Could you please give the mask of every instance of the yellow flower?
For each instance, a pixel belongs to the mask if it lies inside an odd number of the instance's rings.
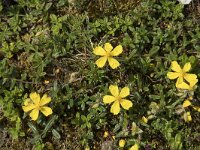
[[[107,131],[105,131],[103,137],[105,138],[109,136],[107,135],[109,135]]]
[[[190,95],[188,99],[190,100],[193,100],[193,97],[191,96]]]
[[[90,150],[90,148],[88,147],[86,147],[85,150]]]
[[[184,112],[183,118],[185,121],[186,122],[192,121],[192,118],[190,112],[186,112],[185,114]]]
[[[191,102],[189,100],[185,100],[183,103],[183,107],[185,108],[189,106],[192,106],[193,109],[199,112],[200,112],[200,107],[196,106],[193,106]]]
[[[44,105],[49,103],[51,100],[51,98],[46,95],[48,94],[44,94],[42,98],[40,98],[40,95],[35,92],[30,94],[30,98],[26,99],[24,102],[24,106],[22,106],[22,107],[24,111],[24,112],[28,112],[31,111],[30,116],[34,121],[37,120],[37,119],[39,115],[39,111],[40,111],[46,116],[48,116],[53,113],[51,108],[46,106],[44,106]]]
[[[189,90],[189,91],[193,90],[195,85],[198,81],[198,79],[193,79],[195,80],[192,80],[188,83],[190,84],[188,84],[184,82],[182,82],[182,83],[177,85],[177,88]]]
[[[118,86],[114,85],[110,85],[109,88],[110,91],[113,96],[109,95],[105,95],[103,98],[103,102],[106,104],[109,104],[113,102],[112,106],[111,107],[110,112],[114,114],[115,115],[117,115],[120,111],[120,104],[124,109],[128,110],[133,105],[131,101],[126,99],[123,99],[130,94],[130,91],[128,87],[125,87],[119,92]]]
[[[49,84],[49,81],[47,80],[44,81],[45,84]]]
[[[120,148],[124,147],[124,146],[126,142],[124,139],[121,139],[119,142],[119,147],[122,147]]]
[[[148,123],[148,119],[144,116],[142,118],[142,123],[143,121],[146,125]]]
[[[112,136],[112,139],[115,140],[115,136]]]
[[[138,144],[136,144],[132,146],[129,150],[138,150],[139,148]]]
[[[116,46],[113,50],[113,48],[111,44],[109,43],[105,43],[104,48],[100,47],[102,46],[97,46],[93,51],[94,54],[99,56],[103,56],[101,57],[95,62],[98,67],[101,68],[104,66],[108,59],[108,62],[112,69],[113,69],[117,68],[120,64],[119,63],[116,59],[113,58],[113,56],[117,56],[122,53],[123,49],[121,45]]]
[[[191,102],[189,100],[185,100],[183,103],[183,107],[185,108],[191,105]]]
[[[186,63],[183,68],[183,70],[180,66],[177,62],[178,61],[172,61],[171,65],[171,69],[175,72],[169,72],[167,73],[167,77],[170,79],[174,79],[178,78],[176,83],[176,87],[178,87],[178,84],[181,84],[184,80],[185,79],[188,83],[189,81],[189,83],[197,78],[198,77],[194,74],[185,73],[187,72],[191,69],[191,65],[190,63]]]
[[[199,112],[200,112],[200,107],[196,106],[193,106],[193,109]]]

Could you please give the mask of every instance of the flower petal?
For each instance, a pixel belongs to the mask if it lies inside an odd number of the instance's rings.
[[[35,108],[35,105],[34,104],[30,104],[28,105],[22,106],[23,111],[26,112],[27,112]]]
[[[30,98],[26,98],[28,99],[25,99],[24,104],[24,106],[26,106],[30,104],[33,104],[33,102]]]
[[[103,97],[103,101],[105,104],[109,104],[116,100],[116,98],[114,96],[106,95]]]
[[[109,64],[113,70],[114,69],[116,68],[121,65],[120,64],[116,59],[115,59],[111,57],[108,57],[108,60]]]
[[[177,88],[190,90],[194,90],[193,89],[195,85],[198,81],[198,79],[194,79],[196,80],[192,80],[189,82],[189,86],[187,83],[183,82],[181,84],[177,84]]]
[[[111,51],[113,48],[111,44],[109,43],[105,43],[104,48],[106,52],[111,52]]]
[[[129,150],[138,150],[139,148],[138,144],[136,144],[132,146]]]
[[[130,95],[130,89],[128,87],[124,87],[121,91],[119,95],[121,97],[119,98],[124,98],[129,95]]]
[[[40,110],[45,116],[48,116],[52,114],[53,112],[51,108],[49,107],[43,106],[45,107],[41,107]]]
[[[113,56],[117,56],[122,53],[123,49],[121,45],[116,46],[113,50],[113,52],[112,50],[110,54]]]
[[[197,76],[194,74],[190,74],[186,73],[184,76],[184,79],[189,82],[192,82],[197,79]]]
[[[106,51],[100,46],[97,46],[93,51],[93,52],[95,55],[104,56],[106,55]]]
[[[94,63],[100,68],[102,68],[105,64],[107,60],[107,58],[108,57],[104,56],[100,58]]]
[[[176,82],[176,86],[178,89],[178,84],[182,84],[183,82],[183,77],[179,77]]]
[[[35,121],[35,119],[36,121],[39,115],[39,109],[33,109],[30,114],[31,119]]]
[[[106,131],[105,130],[103,137],[106,138],[108,137],[109,133]]]
[[[192,80],[190,83],[190,87],[193,88],[196,84],[198,81],[198,79],[194,79],[196,80]]]
[[[115,115],[117,115],[120,111],[120,106],[119,101],[115,101],[112,105],[110,111],[112,113]]]
[[[182,72],[182,70],[180,66],[177,62],[178,61],[172,61],[171,65],[171,69],[176,72]]]
[[[181,89],[185,89],[189,90],[190,88],[190,86],[184,82],[180,83],[182,84],[177,84],[177,86],[176,87]]]
[[[109,89],[112,95],[116,97],[119,96],[119,90],[117,85],[111,85],[110,84]]]
[[[122,147],[120,148],[124,147],[124,146],[126,142],[124,139],[120,139],[119,143],[119,147]]]
[[[39,105],[40,99],[40,95],[35,92],[33,93],[31,93],[30,96],[31,100],[35,103],[33,104]]]
[[[193,109],[199,112],[200,112],[200,107],[194,106],[193,105]]]
[[[191,102],[189,100],[185,100],[183,103],[183,107],[185,108],[191,105]]]
[[[42,106],[49,103],[51,101],[51,97],[48,97],[47,94],[44,94],[42,98],[41,97],[40,106]]]
[[[167,75],[168,78],[172,80],[178,78],[180,74],[181,73],[173,72],[168,72]]]
[[[142,118],[142,122],[146,124],[148,123],[148,119],[144,116]]]
[[[121,106],[125,109],[128,110],[131,106],[132,108],[133,104],[130,100],[122,99],[120,101]]]
[[[191,68],[191,64],[190,63],[186,63],[183,68],[183,72],[188,72]]]
[[[193,120],[192,119],[190,112],[187,112],[187,120],[188,122]]]

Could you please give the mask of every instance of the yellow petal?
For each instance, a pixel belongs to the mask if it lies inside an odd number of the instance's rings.
[[[103,101],[105,104],[109,104],[116,100],[116,98],[114,96],[106,95],[103,97]]]
[[[117,115],[120,111],[120,106],[119,101],[115,101],[112,105],[110,111],[112,113],[115,115]]]
[[[183,68],[183,72],[188,72],[191,68],[191,64],[190,63],[186,63]]]
[[[35,119],[36,121],[39,115],[39,109],[33,109],[30,114],[31,119],[35,121]]]
[[[148,119],[144,116],[143,115],[142,120],[143,122],[147,124],[148,123]]]
[[[185,114],[184,112],[183,118],[185,121],[186,122],[192,121],[192,118],[190,112],[186,112]]]
[[[104,56],[106,55],[106,51],[100,46],[96,47],[93,51],[93,52],[95,55]]]
[[[115,136],[112,136],[112,139],[115,140]]]
[[[112,95],[116,97],[119,96],[119,90],[117,85],[111,85],[110,84],[109,89]]]
[[[51,97],[48,97],[47,94],[44,94],[42,98],[41,97],[40,106],[42,106],[49,103],[51,101]]]
[[[24,104],[24,106],[26,106],[30,104],[33,104],[33,102],[30,98],[26,98],[28,99],[25,99]]]
[[[121,97],[119,98],[124,98],[129,95],[130,95],[130,89],[128,87],[124,87],[121,91],[119,95]]]
[[[122,147],[120,148],[124,147],[124,146],[126,142],[124,139],[121,139],[119,142],[119,147]]]
[[[132,146],[129,150],[138,150],[139,148],[138,144],[136,144]]]
[[[198,81],[198,79],[194,79],[196,80],[192,80],[190,83],[190,87],[193,88],[196,84]]]
[[[200,107],[194,106],[193,105],[193,109],[199,112],[200,112]]]
[[[133,104],[130,100],[122,99],[120,101],[121,106],[125,109],[128,110],[131,106],[132,108]]]
[[[115,59],[111,57],[108,57],[108,61],[110,66],[111,66],[112,69],[115,69],[120,66],[120,63]]]
[[[171,79],[175,79],[179,77],[180,73],[174,72],[168,72],[167,75],[168,78]]]
[[[33,104],[39,105],[40,99],[40,95],[35,92],[33,93],[31,93],[30,96],[31,100],[35,103]]]
[[[24,112],[27,112],[35,108],[35,105],[33,104],[28,104],[30,105],[22,106],[22,108]]]
[[[188,121],[192,121],[192,116],[191,118],[190,112],[187,112],[187,117],[188,115],[187,120]]]
[[[41,107],[40,110],[45,116],[48,116],[52,114],[53,113],[51,108],[49,107],[43,106],[45,107]]]
[[[121,45],[116,46],[113,50],[113,52],[112,50],[110,54],[113,56],[117,56],[122,53],[123,49]]]
[[[104,48],[106,52],[111,52],[113,48],[111,44],[109,43],[105,43]]]
[[[44,80],[45,85],[46,84],[49,84],[49,81],[48,80]]]
[[[195,74],[191,74],[185,73],[184,75],[184,79],[189,82],[193,82],[193,81],[197,80],[197,76]]]
[[[94,63],[100,68],[102,68],[105,64],[107,60],[107,57],[105,56],[101,57]]]
[[[191,105],[191,102],[189,100],[185,100],[183,103],[183,107],[185,108]]]
[[[177,62],[178,61],[172,61],[171,65],[171,69],[176,72],[182,72],[182,70],[180,66]]]
[[[189,90],[193,90],[193,89],[195,85],[198,81],[198,79],[194,79],[196,80],[191,80],[189,84],[191,85],[186,84],[188,83],[182,82],[182,83],[177,85],[177,88]]]
[[[177,81],[176,82],[176,86],[178,89],[178,85],[183,83],[183,77],[178,77]]]
[[[109,135],[107,131],[105,131],[103,137],[105,138],[109,136],[107,135]]]
[[[193,96],[189,96],[188,100],[189,98],[189,100],[193,100]]]
[[[176,88],[177,86],[177,88],[189,90],[190,88],[190,86],[184,82],[180,83],[182,84],[177,84]]]
[[[90,150],[90,148],[88,147],[86,147],[85,150]]]

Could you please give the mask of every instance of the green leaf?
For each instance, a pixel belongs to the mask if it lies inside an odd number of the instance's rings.
[[[38,134],[38,131],[36,127],[30,122],[28,122],[28,125],[30,129],[31,129],[34,134]]]
[[[51,14],[50,17],[50,18],[52,22],[53,23],[57,23],[57,16],[55,14]]]
[[[53,129],[52,132],[53,135],[55,139],[60,139],[61,137],[57,130]]]
[[[48,11],[52,5],[51,1],[50,3],[47,3],[45,7],[45,11]]]
[[[160,50],[160,47],[158,46],[154,46],[150,49],[149,54],[151,56],[155,54]]]
[[[57,114],[56,116],[55,114],[54,116],[52,116],[48,123],[46,125],[41,135],[42,135],[42,139],[43,138],[47,135],[46,134],[53,125],[58,118]]]
[[[158,100],[162,98],[158,95],[149,95],[149,99],[150,98],[154,100]]]

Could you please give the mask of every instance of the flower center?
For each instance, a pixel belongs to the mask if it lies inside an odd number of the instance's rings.
[[[118,96],[117,95],[116,100],[120,102],[119,103],[121,102],[121,98],[122,97]]]
[[[184,77],[186,73],[182,70],[180,73],[180,77]]]
[[[111,56],[110,52],[106,52],[106,56],[108,57],[112,57]]]
[[[40,105],[38,104],[39,105],[35,105],[35,108],[39,110],[40,110]]]

